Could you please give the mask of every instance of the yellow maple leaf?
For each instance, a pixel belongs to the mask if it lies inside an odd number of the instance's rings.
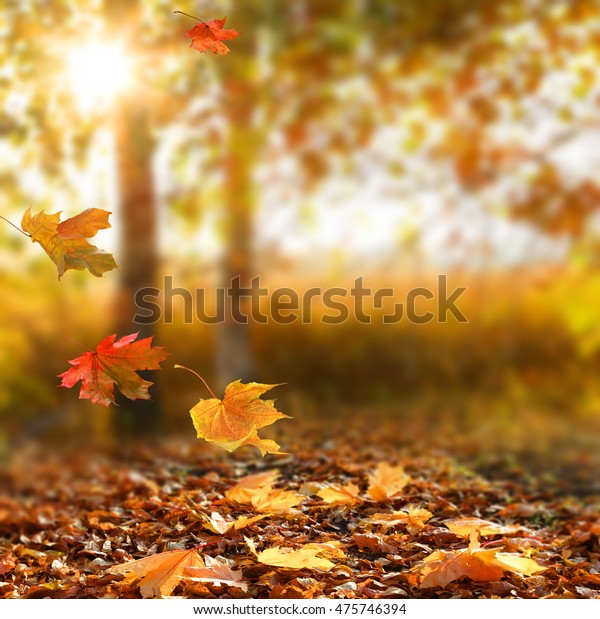
[[[253,542],[247,539],[246,541],[249,547],[256,557],[259,562],[270,566],[288,569],[312,569],[328,571],[336,565],[333,562],[326,558],[327,554],[340,551],[330,544],[317,544],[319,543],[308,544],[296,549],[288,548],[277,546],[270,548],[258,553]]]
[[[360,502],[361,500],[358,496],[360,490],[355,484],[351,483],[346,485],[338,484],[330,484],[318,491],[316,495],[323,499],[326,503],[334,505],[354,505]]]
[[[275,469],[259,473],[246,476],[240,479],[237,484],[227,491],[225,495],[228,500],[243,504],[251,504],[252,496],[265,487],[270,489],[279,476],[279,469]]]
[[[290,417],[276,410],[273,400],[262,400],[259,396],[278,385],[274,384],[248,383],[244,384],[238,380],[226,386],[224,398],[220,401],[209,388],[213,397],[209,399],[202,399],[189,411],[198,437],[223,448],[230,452],[244,445],[252,445],[258,448],[263,456],[267,453],[281,453],[279,445],[273,440],[259,438],[257,431],[281,419]],[[201,379],[207,387],[206,382],[199,375],[185,367],[176,365],[177,367],[191,371]]]
[[[140,577],[139,585],[141,594],[145,598],[170,595],[183,577],[187,568],[206,568],[203,559],[196,549],[184,550],[178,549],[157,554],[111,567],[108,572],[119,574],[132,574],[133,578]]]
[[[95,208],[90,208],[71,218],[60,222],[60,212],[48,215],[43,211],[32,216],[30,208],[23,215],[21,223],[22,230],[30,236],[32,242],[38,242],[57,267],[59,280],[67,270],[72,269],[80,270],[87,269],[95,276],[100,277],[104,273],[117,267],[112,255],[101,251],[85,239],[95,236],[98,231],[102,229],[110,228],[108,221],[109,212]]]
[[[227,520],[217,512],[212,512],[211,516],[203,515],[204,523],[205,528],[215,533],[223,535],[224,534],[231,530],[240,530],[255,522],[259,521],[268,516],[265,514],[261,514],[250,517],[242,516],[232,521]]]
[[[288,491],[280,489],[263,488],[257,491],[251,498],[251,503],[256,511],[268,513],[272,514],[288,512],[290,509],[299,504],[304,500],[304,496],[298,494],[292,491]]]
[[[469,538],[474,531],[479,533],[480,536],[507,535],[524,529],[520,525],[503,525],[489,521],[473,517],[466,517],[446,521],[444,523],[451,532],[459,536]]]
[[[380,524],[386,527],[393,527],[401,524],[405,526],[407,530],[411,535],[415,535],[424,529],[425,523],[434,515],[426,509],[408,506],[405,511],[396,511],[389,513],[377,513],[370,517],[367,522],[375,524]]]
[[[410,477],[405,474],[403,467],[399,466],[392,466],[384,462],[378,464],[374,473],[368,476],[369,485],[368,493],[375,501],[382,502],[386,501],[400,492],[410,481]]]

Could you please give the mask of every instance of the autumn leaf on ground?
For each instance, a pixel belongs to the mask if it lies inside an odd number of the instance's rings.
[[[284,513],[290,511],[291,508],[301,503],[305,497],[294,492],[280,489],[263,488],[255,493],[251,499],[251,503],[256,510],[260,512],[270,513]]]
[[[259,473],[246,476],[240,479],[237,484],[227,491],[225,495],[228,500],[243,504],[251,504],[252,496],[263,488],[271,488],[272,484],[276,481],[279,476],[279,469],[275,469]]]
[[[58,376],[63,379],[60,386],[70,388],[81,380],[80,399],[90,399],[93,403],[108,406],[114,402],[114,385],[129,399],[150,399],[148,389],[153,383],[142,379],[136,372],[142,370],[153,370],[160,369],[160,364],[168,355],[164,348],[151,346],[152,337],[135,341],[139,332],[121,338],[115,342],[117,336],[113,334],[100,342],[95,351],[85,353],[69,362],[73,367]]]
[[[450,520],[444,522],[450,531],[458,536],[469,538],[474,531],[478,532],[481,537],[497,535],[508,535],[523,530],[524,527],[517,525],[509,525],[507,526],[481,519],[468,517]]]
[[[235,39],[241,34],[234,29],[224,29],[226,18],[221,19],[217,19],[206,22],[180,11],[175,11],[175,13],[179,13],[193,18],[200,22],[191,29],[186,32],[186,37],[193,39],[190,46],[201,52],[211,51],[216,54],[224,55],[229,53],[229,48],[221,41]]]
[[[333,505],[354,505],[362,501],[358,495],[360,490],[354,483],[348,483],[347,485],[337,484],[329,484],[317,492],[317,495],[327,503]]]
[[[266,565],[290,569],[314,569],[328,571],[336,565],[325,557],[330,556],[344,556],[336,546],[331,544],[319,544],[317,543],[307,544],[297,549],[287,548],[279,546],[272,547],[260,552],[256,551],[255,546],[252,540],[246,539],[246,543],[250,549],[255,555],[258,561]]]
[[[204,560],[195,548],[188,550],[172,550],[109,568],[109,572],[117,574],[131,574],[142,578],[139,582],[141,595],[145,598],[170,595],[181,580],[185,576],[187,568],[205,568]]]
[[[104,273],[117,267],[113,256],[100,250],[85,239],[95,236],[99,230],[111,227],[108,221],[109,212],[95,208],[90,208],[75,216],[60,222],[60,212],[48,215],[43,211],[32,216],[30,208],[25,212],[21,224],[23,231],[27,233],[33,242],[39,243],[48,255],[57,266],[59,278],[69,269],[81,270],[88,269],[93,275],[100,277]]]
[[[468,548],[451,552],[438,550],[429,555],[417,569],[423,576],[420,586],[421,589],[429,588],[438,586],[443,587],[455,580],[467,577],[474,581],[491,581],[500,580],[506,571],[525,576],[529,576],[546,570],[532,559],[515,554],[501,552],[497,549],[481,549],[476,539],[472,537]]]
[[[221,557],[214,558],[206,555],[206,567],[196,566],[184,567],[184,578],[188,580],[199,582],[207,582],[218,585],[226,585],[240,588],[244,591],[247,591],[248,585],[243,579],[243,575],[241,571],[235,571],[231,569],[227,561]]]
[[[434,515],[426,509],[408,506],[405,511],[396,511],[389,513],[377,513],[370,517],[366,522],[370,523],[383,525],[384,527],[389,528],[399,525],[404,525],[411,535],[415,535],[424,529],[425,523]]]
[[[410,481],[410,477],[405,474],[403,467],[399,466],[392,466],[384,462],[380,462],[373,474],[369,475],[368,480],[369,482],[368,493],[375,501],[384,502],[400,492]]]
[[[217,512],[213,512],[210,517],[203,514],[205,528],[215,533],[223,535],[230,530],[240,530],[250,525],[267,517],[267,514],[261,514],[250,517],[242,516],[232,521],[227,520]]]
[[[257,430],[272,424],[278,420],[290,417],[276,410],[273,400],[263,400],[258,397],[278,384],[242,383],[238,380],[228,385],[225,390],[225,395],[222,400],[218,399],[199,375],[185,367],[177,365],[175,367],[188,370],[199,377],[214,397],[210,399],[202,399],[189,411],[198,437],[223,448],[230,452],[244,445],[252,445],[258,448],[263,456],[267,453],[279,453],[279,446],[274,440],[262,439],[257,435]]]

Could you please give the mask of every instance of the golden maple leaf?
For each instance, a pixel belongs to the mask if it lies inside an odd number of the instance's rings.
[[[299,548],[295,549],[278,546],[272,547],[258,553],[252,540],[246,538],[247,545],[254,554],[259,562],[269,566],[278,567],[289,569],[312,569],[328,571],[336,565],[326,557],[341,558],[345,558],[344,554],[338,547],[340,543],[315,543],[307,544]]]
[[[329,484],[318,491],[317,495],[327,503],[333,505],[354,505],[360,502],[362,500],[358,496],[360,489],[354,483],[348,483],[347,485],[337,484]]]
[[[80,270],[87,269],[95,276],[101,277],[103,273],[117,268],[116,262],[111,254],[103,252],[85,239],[95,236],[99,230],[111,227],[108,221],[109,212],[95,208],[90,208],[71,218],[60,222],[60,212],[48,215],[43,211],[32,216],[30,208],[23,215],[21,223],[22,230],[30,236],[32,241],[41,245],[44,250],[56,265],[60,279],[67,270],[72,269]]]
[[[473,517],[466,517],[445,521],[444,525],[453,533],[461,537],[469,538],[473,532],[478,532],[481,537],[497,535],[508,535],[524,529],[524,527],[517,525],[503,525],[486,520]]]
[[[267,514],[261,514],[250,517],[242,516],[232,521],[227,520],[217,512],[212,512],[211,516],[203,515],[204,523],[205,528],[215,533],[223,535],[224,534],[231,530],[240,530],[250,525],[267,517]]]
[[[240,479],[237,484],[227,491],[225,495],[228,500],[243,504],[251,504],[252,496],[258,492],[263,488],[271,488],[279,476],[279,469],[274,469],[260,473],[246,476]]]
[[[375,501],[382,502],[386,501],[401,491],[410,481],[410,477],[405,474],[403,467],[399,466],[392,466],[384,462],[378,464],[374,473],[368,476],[369,484],[368,493]]]
[[[299,504],[304,500],[304,496],[298,494],[293,491],[288,491],[281,489],[262,488],[251,496],[251,503],[256,511],[268,513],[282,513],[290,511],[291,508]]]
[[[279,385],[275,384],[248,383],[244,384],[238,380],[226,386],[224,398],[220,400],[211,392],[213,398],[201,400],[189,411],[198,437],[223,448],[230,452],[244,445],[252,445],[258,448],[263,456],[267,453],[281,453],[279,445],[274,440],[262,439],[258,436],[258,430],[288,416],[276,410],[273,400],[263,400],[258,396]]]
[[[492,581],[501,579],[506,571],[521,575],[529,576],[546,570],[532,559],[517,554],[501,552],[497,549],[481,549],[474,533],[471,537],[469,547],[461,550],[449,552],[441,550],[437,550],[424,559],[423,563],[415,569],[424,575],[419,588],[429,588],[437,586],[444,587],[451,582],[458,579],[467,577],[475,581]]]
[[[390,528],[401,524],[405,526],[407,530],[411,535],[415,535],[424,529],[425,523],[434,515],[426,509],[408,506],[402,511],[396,511],[389,513],[377,513],[370,517],[367,522],[375,524],[380,524],[385,527]]]

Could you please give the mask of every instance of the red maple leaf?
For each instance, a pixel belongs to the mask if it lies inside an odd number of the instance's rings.
[[[160,362],[164,361],[169,354],[161,347],[151,347],[152,337],[135,341],[139,332],[121,338],[116,341],[116,334],[107,337],[99,343],[95,351],[87,352],[69,362],[73,367],[58,376],[62,378],[61,387],[71,388],[81,380],[80,399],[90,399],[93,403],[108,406],[114,402],[114,385],[129,399],[149,399],[148,387],[154,384],[143,379],[135,372],[142,370],[160,369]]]
[[[201,52],[213,51],[213,53],[223,55],[229,53],[229,49],[222,41],[236,38],[241,34],[234,29],[224,29],[226,17],[222,19],[218,19],[205,22],[202,21],[186,32],[186,37],[193,39],[190,46]]]

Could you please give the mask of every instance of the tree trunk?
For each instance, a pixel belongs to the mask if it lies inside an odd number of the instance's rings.
[[[121,336],[140,331],[139,338],[154,336],[154,325],[142,326],[132,322],[136,312],[135,293],[142,288],[156,286],[158,262],[157,235],[157,216],[153,183],[152,164],[153,141],[150,134],[150,107],[134,93],[125,92],[116,103],[113,117],[117,156],[119,204],[118,220],[120,228],[119,251],[119,287],[116,304],[115,331]],[[115,416],[114,430],[119,439],[126,440],[143,435],[154,435],[159,432],[161,419],[157,385],[151,387],[152,401],[140,400],[132,401],[119,395],[116,400],[120,407]],[[139,3],[106,0],[107,22],[130,37],[136,31],[130,25],[137,23],[140,11]],[[140,372],[141,377],[152,381],[156,380],[156,372]]]
[[[256,83],[252,81],[252,67],[255,60],[255,42],[253,36],[245,34],[238,40],[244,44],[236,46],[236,58],[228,58],[228,71],[223,80],[223,108],[228,120],[228,143],[225,161],[225,224],[226,246],[221,268],[223,286],[230,291],[225,300],[225,322],[220,325],[217,336],[216,361],[217,380],[220,389],[235,379],[249,380],[253,378],[254,372],[250,338],[250,317],[247,324],[236,321],[232,313],[232,307],[241,309],[241,314],[250,316],[251,299],[232,290],[232,282],[238,281],[236,288],[249,288],[254,274],[252,249],[255,191],[252,176],[254,161],[260,145],[259,132],[253,127],[252,118],[256,105]],[[244,18],[247,22],[250,16],[244,11]]]

